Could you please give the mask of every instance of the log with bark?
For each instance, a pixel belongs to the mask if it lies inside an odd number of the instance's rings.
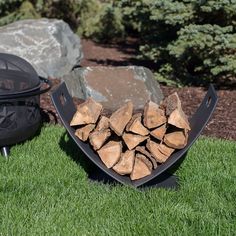
[[[136,180],[147,176],[151,174],[152,170],[152,165],[150,161],[143,155],[142,154],[138,154],[135,156],[135,160],[133,170],[131,174],[130,175],[131,180]]]
[[[146,156],[151,162],[153,166],[153,169],[156,169],[158,165],[157,164],[156,160],[155,159],[151,154],[151,153],[146,150],[145,147],[146,146],[137,146],[135,150],[140,153]]]
[[[121,154],[121,157],[118,163],[114,166],[113,165],[113,170],[117,172],[118,174],[122,175],[131,174],[131,173],[133,170],[134,163],[135,157],[135,151],[133,150],[127,150],[126,152]]]
[[[133,149],[138,145],[144,141],[148,138],[148,136],[144,136],[130,133],[124,133],[122,137],[129,150],[132,150]]]
[[[102,105],[91,98],[88,98],[85,102],[77,106],[77,110],[70,123],[71,126],[82,125],[89,124],[95,124],[100,115],[102,110]]]
[[[83,141],[87,141],[88,138],[91,131],[95,128],[95,124],[89,124],[84,126],[80,128],[78,128],[76,129],[75,134],[77,137]]]
[[[110,127],[118,136],[122,136],[124,130],[126,126],[130,120],[132,116],[133,110],[133,103],[129,101],[127,103],[112,114],[109,120],[110,126]]]
[[[181,131],[177,131],[165,134],[164,138],[164,142],[170,147],[177,149],[181,149],[185,147],[187,143],[188,134],[187,134],[186,130],[179,130]]]
[[[114,141],[110,141],[99,150],[98,149],[98,154],[100,157],[102,161],[106,166],[108,168],[110,168],[114,166],[119,160],[121,156],[122,150],[122,143],[120,142]]]
[[[151,136],[152,136],[159,140],[162,140],[166,132],[167,128],[166,123],[156,128],[150,132]]]
[[[149,134],[149,130],[143,125],[141,121],[142,117],[142,114],[140,113],[136,113],[138,114],[133,115],[132,119],[129,122],[126,127],[126,131],[128,132],[132,132],[136,134],[138,134],[144,136],[148,135]]]
[[[145,105],[144,110],[144,125],[148,128],[150,129],[155,128],[165,123],[167,119],[165,115],[165,111],[158,106],[158,105],[151,101],[150,101]]]
[[[96,131],[100,131],[106,129],[110,128],[109,127],[109,118],[105,117],[106,116],[101,116],[98,122],[96,127]]]
[[[160,148],[160,144],[157,143],[149,139],[146,146],[147,148],[156,160],[158,163],[162,163],[166,161],[170,155],[167,155],[161,152]]]
[[[189,130],[191,129],[186,115],[184,113],[182,109],[181,102],[177,93],[176,92],[165,98],[161,105],[165,110],[168,117],[168,124],[170,124],[176,127]]]
[[[111,133],[110,129],[102,129],[104,130],[96,131],[92,132],[89,136],[89,140],[91,144],[92,145],[94,150],[96,150],[100,149],[107,139],[111,136]]]

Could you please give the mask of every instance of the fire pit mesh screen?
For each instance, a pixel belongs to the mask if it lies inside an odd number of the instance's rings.
[[[16,56],[2,53],[0,55],[0,94],[3,95],[7,95],[13,93],[24,92],[27,90],[32,89],[38,86],[39,85],[39,81],[38,76],[36,72],[28,62],[23,59]]]
[[[105,173],[117,181],[124,184],[129,185],[136,187],[152,182],[163,174],[167,172],[169,168],[173,168],[177,166],[178,162],[186,153],[191,146],[196,140],[199,136],[206,125],[212,114],[216,106],[218,99],[214,88],[211,84],[206,95],[195,114],[191,117],[190,122],[191,131],[189,132],[189,136],[187,145],[182,149],[175,152],[162,164],[148,176],[138,180],[131,181],[128,176],[121,176],[111,169],[108,169],[102,162],[96,152],[92,149],[90,145],[78,139],[75,135],[75,130],[70,126],[70,122],[76,110],[76,108],[64,82],[55,90],[53,91],[51,97],[55,107],[61,120],[67,131],[71,137],[77,145],[92,162],[101,169],[103,173]]]

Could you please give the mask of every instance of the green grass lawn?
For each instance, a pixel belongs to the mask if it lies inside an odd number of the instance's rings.
[[[192,147],[177,173],[180,178],[181,186],[178,191],[159,189],[149,189],[145,191],[140,191],[126,186],[116,185],[110,186],[88,181],[86,167],[86,161],[74,144],[68,139],[63,128],[58,126],[46,126],[42,130],[40,135],[35,138],[20,145],[14,146],[11,150],[11,157],[7,160],[0,156],[0,235],[124,235],[236,235],[236,142],[225,141],[203,137]]]

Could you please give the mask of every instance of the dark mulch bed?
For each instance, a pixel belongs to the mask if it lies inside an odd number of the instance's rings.
[[[135,58],[135,54],[137,47],[134,39],[129,39],[126,43],[109,45],[97,44],[89,40],[82,40],[83,51],[84,53],[84,58],[81,64],[83,66],[91,66],[102,65],[109,66],[142,65],[153,69],[153,65],[147,62],[138,60]],[[219,101],[213,116],[203,133],[205,135],[225,139],[236,140],[236,91],[228,89],[218,89],[217,93],[219,97]],[[179,94],[182,102],[184,111],[190,116],[194,113],[201,102],[206,92],[207,88],[201,87],[191,87],[177,88],[161,85],[162,89],[165,96],[166,96],[175,91]],[[48,93],[41,96],[41,106],[43,110],[43,115],[44,121],[55,123],[60,122],[48,94]],[[54,78],[53,82],[54,86],[60,83],[60,80]]]

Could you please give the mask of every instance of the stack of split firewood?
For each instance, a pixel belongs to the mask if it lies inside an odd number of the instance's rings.
[[[143,114],[139,113],[133,115],[133,106],[132,102],[128,102],[111,114],[109,118],[102,114],[103,109],[102,105],[90,98],[83,103],[77,106],[77,110],[72,119],[70,125],[75,128],[75,135],[81,140],[85,142],[89,142],[107,168],[111,168],[121,175],[129,175],[132,180],[140,179],[151,174],[152,170],[158,168],[158,165],[166,161],[175,150],[184,148],[187,143],[188,133],[190,126],[187,118],[182,109],[180,100],[176,92],[163,100],[160,106],[151,101],[147,102],[144,108]]]

